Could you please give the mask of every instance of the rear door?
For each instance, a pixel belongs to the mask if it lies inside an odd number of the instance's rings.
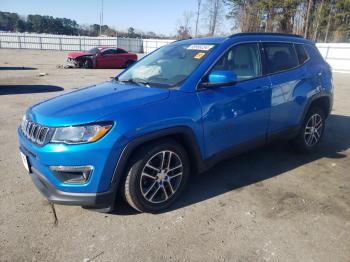
[[[293,43],[277,42],[264,42],[263,47],[265,58],[266,71],[271,82],[271,111],[269,127],[269,133],[275,133],[295,126],[299,123],[303,108],[306,99],[303,95],[307,86],[305,79],[306,73],[305,67],[299,63],[298,57]]]
[[[269,93],[270,83],[269,78],[262,75],[262,69],[260,52],[258,43],[237,44],[229,49],[219,60],[210,71],[221,70],[233,71],[238,76],[238,81],[235,85],[202,89],[197,92],[202,108],[202,117],[206,150],[206,157],[210,157],[227,149],[233,149],[248,142],[260,141],[264,141],[267,129],[269,119],[270,97]]]
[[[117,48],[118,60],[118,68],[120,68],[126,65],[126,62],[131,61],[133,61],[134,60],[131,54],[124,50],[119,48]]]

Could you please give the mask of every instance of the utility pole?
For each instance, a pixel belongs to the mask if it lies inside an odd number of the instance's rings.
[[[102,31],[103,19],[103,0],[101,0],[101,6],[100,21],[100,37],[102,35]]]

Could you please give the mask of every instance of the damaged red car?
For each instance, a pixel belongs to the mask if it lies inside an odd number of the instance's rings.
[[[137,61],[137,55],[133,53],[124,50],[120,48],[112,47],[96,47],[84,52],[72,52],[68,54],[68,60],[67,58],[68,63],[74,66],[74,67],[83,68],[125,68]]]

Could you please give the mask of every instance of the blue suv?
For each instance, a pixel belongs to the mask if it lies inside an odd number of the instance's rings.
[[[300,151],[310,151],[316,148],[320,142],[325,128],[325,120],[332,110],[333,90],[331,69],[319,53],[314,43],[298,36],[267,33],[242,33],[226,37],[194,39],[178,41],[156,50],[125,70],[112,80],[98,85],[91,86],[38,103],[28,109],[18,130],[20,150],[24,165],[41,193],[52,203],[76,205],[103,210],[110,210],[114,207],[117,194],[121,193],[132,207],[143,212],[159,212],[170,206],[182,193],[190,175],[196,172],[203,172],[222,159],[277,139],[287,139]]]

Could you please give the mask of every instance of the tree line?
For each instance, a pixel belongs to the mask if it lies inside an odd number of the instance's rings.
[[[197,6],[196,10],[192,11],[186,11],[180,21],[177,31],[177,36],[179,39],[199,36],[210,36],[222,34],[221,27],[224,20],[231,25],[231,32],[268,32],[291,33],[300,35],[318,42],[349,42],[350,38],[350,0],[196,0]]]
[[[143,38],[168,38],[164,35],[159,35],[153,32],[144,33],[144,32],[135,30],[133,27],[129,27],[126,31],[118,31],[106,25],[101,25],[101,33],[100,30],[100,25],[96,24],[88,25],[80,25],[74,20],[63,18],[56,18],[51,16],[33,15],[29,15],[26,17],[21,16],[16,13],[4,12],[0,11],[0,31],[17,32],[42,33],[50,34],[71,35],[94,36],[104,35],[114,37],[118,35],[120,37]]]
[[[185,11],[178,21],[176,31],[176,38],[181,39],[187,38],[228,34],[223,28],[224,23],[231,25],[230,32],[274,32],[298,34],[318,42],[350,42],[350,0],[192,0],[196,2],[196,10]],[[101,26],[97,24],[87,25],[80,25],[74,20],[63,18],[56,18],[51,16],[31,15],[24,17],[14,13],[0,11],[0,31],[6,31],[72,35],[95,36],[104,35],[137,38],[169,38],[169,36],[157,34],[153,32],[144,33],[131,27],[124,31],[118,31],[106,25]]]

